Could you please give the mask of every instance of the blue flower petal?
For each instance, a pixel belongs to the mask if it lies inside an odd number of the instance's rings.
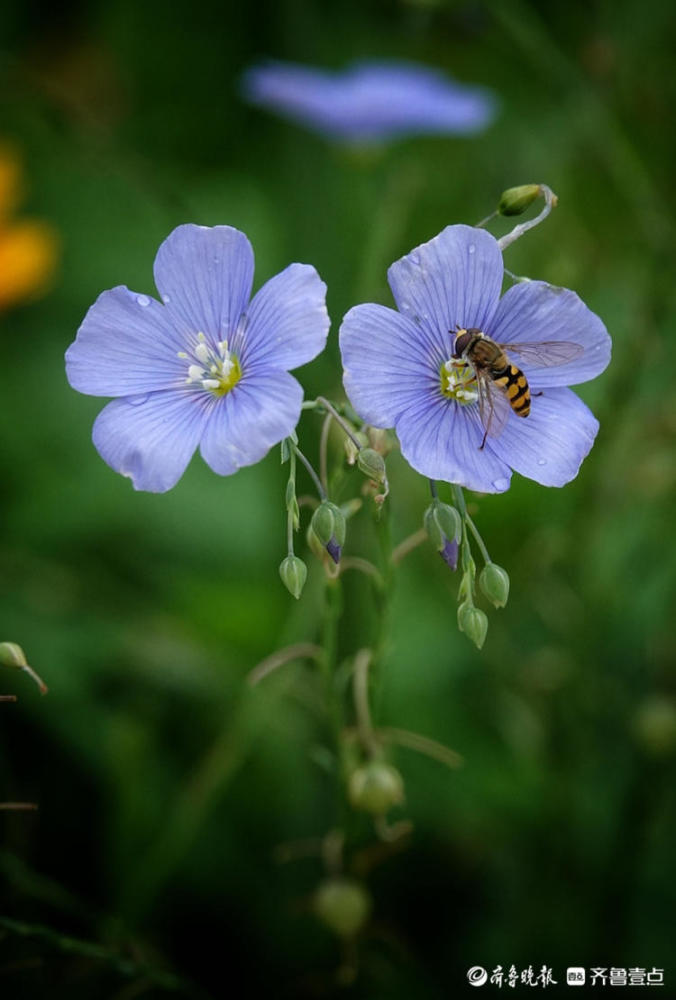
[[[574,292],[539,281],[519,282],[509,289],[502,298],[495,315],[485,332],[495,340],[504,343],[533,343],[545,341],[570,341],[581,345],[585,350],[578,357],[562,365],[544,368],[532,366],[515,353],[514,359],[523,369],[533,389],[560,387],[582,383],[597,376],[608,366],[611,353],[611,340],[601,319],[589,309]]]
[[[402,453],[411,466],[426,477],[458,484],[482,493],[500,493],[509,489],[511,473],[507,460],[485,447],[481,448],[484,432],[481,426],[476,405],[462,406],[438,393],[436,397],[426,394],[399,415],[396,426]]]
[[[212,344],[232,337],[249,300],[253,281],[254,259],[250,242],[243,233],[229,226],[206,227],[190,224],[178,226],[161,245],[156,256],[154,267],[155,282],[170,315],[182,335],[194,336],[201,331]]]
[[[104,460],[116,471],[130,478],[135,489],[158,493],[167,491],[176,484],[184,471],[199,442],[209,410],[194,392],[173,389],[122,399],[116,399],[105,407],[95,422],[92,435],[95,446]]]
[[[352,308],[345,317],[341,326],[339,338],[344,370],[344,386],[351,404],[362,419],[375,427],[392,428],[400,412],[421,396],[438,389],[440,382],[439,365],[446,358],[439,358],[437,348],[425,331],[406,316],[386,307],[374,304],[364,304]]]
[[[241,334],[233,340],[232,347],[240,356],[243,367],[260,364],[287,370],[309,362],[322,351],[326,343],[330,322],[325,303],[326,286],[312,266],[294,263],[267,282],[257,293],[248,309]]]
[[[166,388],[185,381],[185,364],[177,358],[177,352],[183,346],[164,309],[154,298],[132,292],[123,285],[101,294],[87,313],[75,340],[66,353],[66,371],[70,384],[80,392],[98,396],[124,396]]]
[[[243,95],[251,102],[278,112],[331,138],[347,142],[378,142],[407,135],[430,134],[469,134],[485,128],[494,117],[497,103],[493,95],[485,88],[458,83],[439,70],[408,62],[365,62],[354,65],[339,73],[291,63],[270,62],[249,68],[243,79]]]
[[[599,427],[598,422],[589,409],[572,390],[564,388],[553,388],[532,399],[531,412],[528,417],[510,419],[498,439],[488,439],[485,451],[489,450],[519,473],[543,485],[560,487],[574,479],[583,460],[591,449]]]
[[[446,228],[437,236],[400,259],[389,268],[388,279],[399,310],[424,326],[447,359],[450,355],[456,327],[485,329],[497,308],[503,277],[502,254],[495,239],[483,230],[463,225],[454,225]]]
[[[287,372],[271,368],[257,368],[254,372],[245,374],[240,382],[212,408],[202,437],[200,449],[203,458],[216,473],[223,475],[233,474],[240,467],[251,465],[262,459],[273,446],[292,433],[298,422],[300,416],[303,391],[296,379]]]

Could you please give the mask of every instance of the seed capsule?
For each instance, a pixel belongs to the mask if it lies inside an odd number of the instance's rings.
[[[373,760],[355,770],[350,776],[348,788],[349,799],[354,808],[368,812],[374,815],[384,815],[390,808],[403,802],[404,798],[404,786],[402,777],[397,769],[382,761]]]
[[[372,903],[370,893],[361,883],[354,879],[346,877],[333,877],[322,882],[316,891],[314,899],[314,910],[319,919],[337,935],[346,938],[352,937],[363,927],[371,911]]]

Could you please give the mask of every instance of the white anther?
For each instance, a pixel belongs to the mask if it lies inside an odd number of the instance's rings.
[[[192,364],[188,368],[188,375],[190,381],[198,381],[203,378],[204,374],[205,374],[204,369],[197,365]]]
[[[209,359],[210,355],[209,347],[204,341],[200,341],[195,348],[194,352],[196,357],[200,361],[205,365]]]
[[[202,386],[206,389],[211,390],[215,390],[219,388],[220,384],[219,380],[209,379],[202,379]]]

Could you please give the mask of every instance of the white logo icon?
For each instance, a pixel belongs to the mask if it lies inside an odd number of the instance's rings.
[[[566,980],[568,986],[579,986],[584,985],[586,977],[585,969],[581,967],[567,967]]]
[[[477,987],[482,986],[487,982],[488,974],[484,968],[480,966],[472,966],[467,973],[467,978],[470,985]]]

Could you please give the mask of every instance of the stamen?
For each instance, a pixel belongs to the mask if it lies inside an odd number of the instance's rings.
[[[192,355],[200,364],[194,363],[188,364],[188,376],[185,384],[197,384],[203,389],[219,397],[229,392],[241,378],[241,369],[237,357],[229,352],[227,340],[217,342],[216,348],[209,343],[203,331],[196,334],[197,342],[192,349]],[[190,360],[190,355],[185,352],[179,352],[178,356],[185,360]]]
[[[443,395],[454,400],[462,405],[470,405],[478,400],[478,390],[474,370],[468,363],[461,359],[450,359],[442,363],[440,373],[441,391]]]

